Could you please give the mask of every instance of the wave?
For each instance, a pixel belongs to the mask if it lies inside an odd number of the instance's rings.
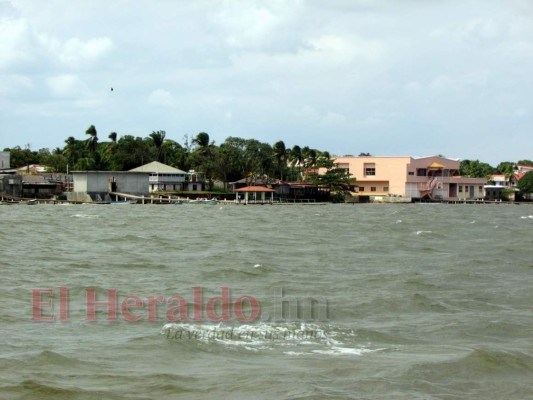
[[[72,218],[86,218],[90,219],[97,218],[101,217],[99,215],[89,214],[76,214],[69,216]]]
[[[235,326],[221,324],[215,325],[179,323],[168,323],[163,326],[161,333],[170,341],[182,343],[195,343],[211,346],[222,346],[226,349],[241,350],[256,352],[261,351],[281,351],[287,355],[359,355],[384,349],[372,349],[367,345],[354,345],[354,341],[357,337],[356,333],[349,329],[311,323],[257,324],[246,324]]]
[[[86,390],[70,386],[68,388],[55,384],[48,383],[44,384],[34,379],[27,379],[18,384],[2,388],[3,395],[9,394],[13,394],[13,398],[37,398],[45,400],[70,399],[82,399],[103,398],[113,400],[131,398],[112,394],[103,390]]]
[[[522,352],[511,352],[480,349],[474,349],[467,354],[453,360],[449,360],[438,362],[427,362],[419,364],[411,368],[407,373],[411,377],[415,376],[419,379],[426,379],[430,381],[437,381],[448,377],[452,374],[456,377],[460,377],[464,380],[477,380],[481,378],[489,379],[493,377],[501,376],[503,378],[510,376],[530,376],[533,372],[533,357]]]

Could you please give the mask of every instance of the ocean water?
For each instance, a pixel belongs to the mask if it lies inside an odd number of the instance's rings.
[[[366,205],[289,206],[115,205],[0,206],[1,281],[0,322],[0,398],[9,399],[377,399],[533,399],[533,205]]]

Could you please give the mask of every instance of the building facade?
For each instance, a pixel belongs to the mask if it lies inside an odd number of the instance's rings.
[[[481,199],[485,196],[483,186],[487,183],[487,179],[477,178],[467,178],[459,176],[460,161],[437,156],[416,158],[410,157],[383,157],[362,156],[358,157],[338,157],[333,160],[338,167],[347,169],[356,180],[357,187],[356,196],[365,197],[401,197],[415,199],[444,200],[458,200]]]
[[[149,174],[144,172],[114,171],[72,171],[73,183],[73,191],[67,194],[68,200],[75,201],[95,201],[104,199],[112,192],[124,193],[136,195],[148,195],[148,180]]]
[[[202,174],[192,171],[187,172],[155,161],[130,170],[130,172],[143,172],[149,174],[149,192],[168,191],[200,191],[205,189],[205,180]]]

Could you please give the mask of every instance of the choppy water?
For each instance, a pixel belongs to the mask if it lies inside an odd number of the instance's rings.
[[[1,206],[0,399],[202,399],[206,398],[265,399],[524,399],[533,397],[533,206],[415,205],[243,206]],[[208,299],[222,294],[222,287],[230,289],[231,303],[246,295],[240,320],[232,307],[229,321],[215,322],[206,316]],[[188,302],[189,320],[171,324],[167,319],[168,304],[157,305],[155,314],[148,313],[148,297],[162,296],[165,301],[177,293]],[[109,321],[106,307],[97,307],[95,322],[87,322],[87,288],[95,288],[98,302],[106,299],[108,289],[116,289],[118,298],[117,321]],[[44,322],[32,321],[32,289],[54,289],[52,309],[43,303],[41,317],[67,315],[68,321]],[[193,287],[202,288],[201,321],[192,321]],[[137,296],[145,303],[143,308],[122,310],[121,303],[127,295]],[[68,289],[68,314],[60,314],[59,286]],[[251,312],[249,298],[257,300],[261,313],[256,321],[246,321]],[[304,305],[303,314],[293,315],[297,297]],[[138,322],[126,322],[127,316],[142,316]],[[50,298],[43,292],[41,302]]]

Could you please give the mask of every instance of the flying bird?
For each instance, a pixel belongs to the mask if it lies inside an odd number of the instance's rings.
[[[111,87],[111,91],[113,91],[113,87]]]

